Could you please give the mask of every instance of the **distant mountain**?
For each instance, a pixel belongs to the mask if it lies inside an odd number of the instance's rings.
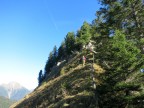
[[[0,85],[0,96],[2,96],[12,100],[19,100],[23,98],[26,94],[30,93],[30,91],[24,87],[22,86],[18,83],[14,82],[9,82],[11,83],[5,84]]]
[[[0,96],[0,108],[8,108],[16,101],[13,101],[7,98]]]

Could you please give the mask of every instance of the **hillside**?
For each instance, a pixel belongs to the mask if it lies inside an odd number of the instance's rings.
[[[144,74],[139,72],[137,72],[130,74],[129,75],[126,80],[124,79],[121,81],[116,83],[114,86],[112,82],[111,82],[113,79],[106,80],[105,76],[110,73],[107,71],[111,69],[108,69],[104,66],[96,64],[93,64],[93,69],[92,66],[92,61],[93,61],[91,53],[87,53],[87,62],[85,66],[82,66],[80,59],[83,54],[79,54],[75,56],[74,55],[66,62],[60,66],[61,68],[57,70],[60,75],[59,77],[53,78],[54,76],[48,79],[44,82],[30,94],[24,97],[22,100],[11,106],[11,108],[65,108],[99,108],[97,107],[104,108],[102,107],[109,108],[139,108],[143,108],[144,90],[144,84],[142,83]],[[96,85],[96,89],[92,86],[95,81]],[[94,69],[94,72],[91,71]],[[93,81],[94,78],[94,82]]]
[[[10,100],[4,97],[0,96],[0,108],[9,108],[15,101]]]
[[[60,76],[47,82],[47,81],[45,82],[33,92],[25,97],[24,99],[15,104],[16,105],[11,106],[11,108],[16,107],[16,108],[27,107],[44,107],[42,108],[49,107],[57,107],[57,108],[65,106],[78,107],[88,107],[89,105],[93,106],[94,102],[95,101],[91,101],[95,98],[95,94],[92,87],[92,81],[90,77],[90,73],[91,73],[89,69],[91,65],[89,64],[87,64],[84,68],[81,63],[80,65],[79,63],[79,59],[81,56],[82,55],[78,55],[73,58],[68,60],[68,62],[64,64],[63,65],[61,69],[61,74],[64,74]],[[103,71],[99,66],[99,71],[96,72],[102,72]],[[98,73],[95,73],[95,74],[96,75]],[[26,103],[28,104],[25,104]]]

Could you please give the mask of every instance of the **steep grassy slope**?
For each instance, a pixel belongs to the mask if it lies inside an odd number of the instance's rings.
[[[128,74],[126,79],[122,79],[122,77],[118,75],[111,75],[112,70],[110,69],[103,68],[99,65],[95,64],[93,64],[94,72],[92,75],[92,65],[91,63],[92,59],[91,55],[87,54],[87,62],[85,66],[82,66],[80,59],[82,55],[83,54],[78,54],[80,55],[73,56],[58,68],[56,72],[56,70],[53,72],[60,73],[61,75],[57,77],[56,76],[52,76],[45,81],[41,86],[36,89],[30,94],[28,95],[23,99],[12,106],[10,107],[13,108],[98,108],[96,107],[105,108],[143,108],[144,102],[144,83],[142,83],[144,80],[144,74],[137,71],[133,73]],[[93,77],[95,77],[96,89],[96,91],[93,87]],[[122,80],[117,80],[120,79]]]
[[[16,105],[11,106],[11,108],[15,107],[18,108],[33,108],[37,107],[40,108],[44,108],[48,107],[52,108],[69,107],[67,106],[74,108],[78,107],[83,108],[93,107],[96,106],[95,99],[95,93],[93,88],[92,87],[92,81],[90,76],[91,72],[90,70],[91,64],[87,64],[84,68],[79,62],[80,62],[81,55],[79,55],[69,60],[68,61],[61,69],[59,73],[64,74],[48,82],[47,81],[45,82],[38,88],[33,92],[25,97],[24,99],[15,104]],[[99,72],[100,72],[104,71],[98,66],[99,68]],[[96,72],[95,75],[97,74]]]
[[[4,97],[0,96],[0,108],[9,108],[15,101],[10,100]]]

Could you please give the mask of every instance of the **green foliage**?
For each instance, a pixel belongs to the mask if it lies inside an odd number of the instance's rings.
[[[66,43],[62,42],[58,50],[58,55],[57,59],[59,60],[65,57],[66,57],[66,51],[65,44]]]
[[[141,1],[142,0],[124,0],[120,1],[116,0],[107,0],[109,1],[104,0],[100,0],[100,1],[103,5],[103,7],[96,13],[98,14],[101,19],[102,17],[102,24],[100,25],[106,25],[105,28],[105,30],[109,30],[107,31],[113,30],[115,31],[116,29],[123,30],[124,30],[127,35],[128,38],[129,36],[129,39],[133,39],[135,38],[139,39],[143,37],[141,36],[144,36],[144,31],[142,30],[144,26],[143,24],[144,18],[143,20],[144,14],[144,7]]]
[[[40,70],[38,78],[38,84],[40,85],[44,79],[44,77],[42,71],[43,70]]]
[[[140,85],[139,84],[129,83],[121,83],[117,84],[114,88],[114,89],[119,91],[120,90],[135,90],[136,91],[140,89]]]
[[[144,45],[144,39],[143,37],[140,41],[140,44],[143,45]]]
[[[120,63],[121,62],[123,64],[128,64],[126,65],[130,64],[130,65],[135,62],[136,62],[138,58],[136,57],[139,55],[140,51],[135,45],[132,41],[128,41],[125,36],[124,34],[119,31],[116,31],[112,41],[112,55],[114,55],[115,60]]]
[[[66,90],[71,89],[71,85],[69,83],[65,82],[61,84],[61,88]]]
[[[66,52],[68,55],[71,54],[74,49],[75,51],[75,36],[74,32],[68,32],[67,36],[66,34],[65,42],[66,48]]]
[[[57,61],[58,53],[57,47],[55,45],[52,52],[53,52],[53,63],[54,65]]]
[[[57,60],[58,56],[57,47],[55,45],[52,52],[50,52],[50,53],[47,61],[45,67],[45,75],[44,76],[46,76],[46,74],[50,74],[48,73],[50,72],[52,67],[57,63],[58,59]]]
[[[77,39],[76,37],[77,45],[81,47],[82,47],[82,46],[87,44],[90,40],[92,36],[91,35],[91,26],[86,22],[84,22],[80,29],[77,33]]]
[[[50,71],[53,65],[53,55],[51,51],[48,58],[48,59],[45,66],[45,75],[46,77],[46,73],[47,75]]]

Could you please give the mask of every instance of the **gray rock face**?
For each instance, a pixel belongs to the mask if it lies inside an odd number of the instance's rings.
[[[30,91],[24,87],[19,84],[15,82],[10,82],[12,83],[4,84],[0,85],[0,96],[2,96],[12,100],[19,100],[23,98],[26,94],[30,93]]]

